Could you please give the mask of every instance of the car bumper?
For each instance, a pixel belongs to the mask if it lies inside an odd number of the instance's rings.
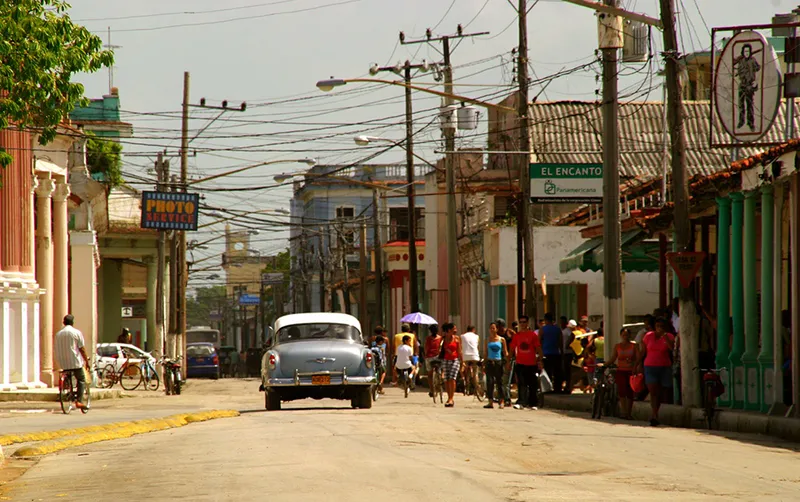
[[[266,381],[266,387],[317,387],[322,388],[340,386],[365,386],[377,384],[376,376],[347,376],[343,378],[342,375],[332,374],[330,379],[330,383],[326,384],[318,384],[312,383],[312,376],[297,376],[294,378],[268,378]]]
[[[193,366],[187,368],[187,376],[213,376],[219,374],[219,366]]]

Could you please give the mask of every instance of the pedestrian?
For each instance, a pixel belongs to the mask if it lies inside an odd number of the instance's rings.
[[[646,314],[644,321],[644,326],[640,329],[635,338],[635,342],[637,345],[641,345],[644,335],[649,332],[654,330],[654,323],[655,317],[651,314]]]
[[[560,328],[554,324],[554,315],[549,312],[545,314],[544,325],[539,329],[538,334],[541,343],[544,356],[544,369],[550,377],[553,387],[553,392],[559,392],[563,384],[563,379],[562,370],[564,347],[562,339],[563,334]]]
[[[412,333],[409,325],[405,323],[401,325],[401,332],[394,335],[392,341],[391,348],[392,354],[396,354],[397,349],[403,344],[401,339],[405,336],[409,336],[411,338],[411,342],[412,352],[413,352],[416,340],[416,336]],[[396,383],[397,381],[397,375],[396,371],[393,375],[393,382]]]
[[[588,391],[588,378],[583,368],[584,358],[584,351],[583,342],[585,341],[584,332],[575,320],[570,320],[568,325],[573,331],[573,340],[570,346],[572,355],[570,369],[570,380],[569,393],[571,394],[576,386],[585,393]]]
[[[578,326],[573,320],[571,325],[566,316],[560,316],[560,327],[562,331],[562,339],[563,349],[561,365],[562,379],[564,384],[563,389],[558,387],[555,391],[567,394],[571,393],[571,364],[573,360],[574,354],[570,346],[573,342],[575,338],[572,329]]]
[[[508,359],[508,351],[505,339],[499,336],[496,323],[490,323],[490,333],[486,341],[486,364],[485,368],[486,376],[486,390],[488,403],[483,407],[489,409],[494,407],[495,386],[497,391],[497,395],[500,401],[499,406],[500,409],[504,408],[504,401],[502,384],[504,361]]]
[[[122,333],[118,336],[117,343],[127,344],[131,344],[132,338],[132,336],[129,329],[125,327],[126,328],[122,328]]]
[[[386,366],[387,362],[386,351],[386,343],[382,334],[380,334],[375,337],[375,345],[371,350],[377,350],[380,357],[380,362],[376,366],[376,375],[378,380],[377,391],[380,394],[384,394],[383,386],[386,374]]]
[[[674,336],[667,331],[669,320],[662,318],[658,318],[655,323],[655,331],[645,334],[639,355],[637,367],[639,371],[644,370],[645,380],[650,394],[651,412],[650,425],[659,426],[658,416],[661,403],[665,400],[667,394],[671,394],[673,382],[671,354],[674,348]]]
[[[448,396],[448,400],[444,406],[450,408],[454,407],[454,396],[456,388],[456,381],[459,375],[460,365],[463,356],[462,351],[462,347],[460,338],[457,334],[457,328],[453,323],[447,322],[442,327],[444,334],[444,338],[442,342],[442,353],[445,387]]]
[[[475,331],[475,325],[468,325],[466,332],[460,335],[462,347],[463,359],[463,370],[465,377],[464,385],[468,395],[471,395],[472,391],[471,386],[475,380],[477,374],[479,377],[479,364],[481,359],[480,348],[480,337]]]
[[[56,359],[62,371],[71,373],[77,382],[77,396],[76,407],[80,409],[86,409],[87,407],[82,400],[85,394],[87,386],[84,368],[88,372],[90,371],[89,360],[85,348],[85,341],[81,332],[74,327],[74,318],[70,313],[63,318],[63,327],[55,336],[55,351]]]
[[[511,341],[516,333],[516,330],[511,330],[506,327],[506,321],[499,317],[495,322],[498,331],[498,335],[505,340],[507,348],[509,346],[509,357],[505,360],[503,378],[502,377],[503,397],[505,401],[505,406],[510,407],[511,405],[511,385],[514,378],[514,369],[515,363],[514,358],[514,354],[510,352]]]
[[[543,354],[540,341],[536,333],[528,328],[529,321],[527,316],[521,316],[520,321],[520,331],[515,334],[510,347],[510,351],[515,354],[518,389],[518,403],[514,405],[514,409],[531,409],[536,410],[538,405],[539,371],[542,367]]]
[[[397,349],[395,355],[396,360],[395,365],[395,369],[399,382],[404,385],[405,397],[408,398],[408,389],[410,385],[411,374],[413,367],[413,349],[411,345],[411,335],[404,335],[401,340],[401,344]]]
[[[439,356],[441,348],[442,338],[439,334],[439,326],[435,324],[429,326],[429,334],[425,340],[424,354],[425,358],[425,367],[428,379],[429,397],[433,397],[433,378],[434,372],[440,370],[442,362]]]
[[[627,328],[622,328],[620,332],[621,342],[615,345],[612,355],[608,362],[609,366],[617,363],[617,371],[615,377],[620,405],[623,419],[631,420],[634,394],[630,384],[630,379],[633,374],[634,368],[638,359],[638,345],[631,342],[631,331]]]

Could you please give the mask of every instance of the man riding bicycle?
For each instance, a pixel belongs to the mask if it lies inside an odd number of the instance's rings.
[[[56,359],[63,372],[71,372],[77,382],[77,390],[78,400],[75,405],[79,409],[85,409],[88,407],[82,402],[86,389],[86,379],[83,368],[90,372],[89,363],[89,359],[84,347],[84,338],[81,332],[73,327],[74,323],[74,318],[70,313],[64,317],[63,322],[64,328],[55,335],[55,351]]]
[[[471,387],[476,385],[479,368],[481,359],[479,345],[479,337],[475,332],[475,325],[468,325],[465,333],[461,335],[464,367],[464,374],[465,390],[468,395],[475,391]]]
[[[413,367],[413,350],[411,346],[411,338],[408,334],[402,337],[402,344],[397,348],[395,365],[398,381],[404,389],[406,398],[408,394],[408,387],[410,384],[410,377]]]

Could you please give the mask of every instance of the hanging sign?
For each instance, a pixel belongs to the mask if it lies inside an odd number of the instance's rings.
[[[676,274],[682,287],[686,288],[690,287],[693,281],[703,264],[706,254],[705,252],[667,252],[666,257],[672,268]]]
[[[751,143],[760,139],[770,130],[777,116],[782,88],[781,63],[773,48],[762,34],[754,31],[742,31],[727,41],[716,63],[713,91],[714,109],[720,124],[731,137],[740,142]]]
[[[530,172],[531,202],[540,203],[602,203],[603,187],[603,164],[564,164],[530,163]]]
[[[158,192],[144,191],[142,197],[141,228],[164,230],[198,230],[199,194],[172,192]]]

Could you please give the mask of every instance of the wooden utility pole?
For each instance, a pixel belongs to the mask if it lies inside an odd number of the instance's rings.
[[[686,146],[679,78],[679,55],[674,11],[674,0],[660,0],[661,18],[664,29],[664,51],[666,62],[667,104],[667,119],[671,140],[672,187],[674,204],[674,214],[673,221],[677,251],[693,251],[689,248],[691,241],[691,222],[689,218],[689,198],[685,164]],[[686,406],[699,407],[701,403],[700,394],[699,372],[694,370],[698,365],[699,339],[697,331],[697,320],[693,288],[680,287],[680,352],[682,373],[681,386],[682,404]]]
[[[344,312],[351,315],[351,306],[349,286],[349,275],[347,259],[347,243],[344,234],[344,227],[337,229],[338,237],[340,245],[341,259],[343,270],[343,282],[342,291],[343,289]]]
[[[534,322],[538,319],[536,298],[533,235],[530,217],[530,176],[529,171],[530,155],[519,155],[519,183],[522,195],[520,200],[517,226],[518,238],[518,247],[521,242],[524,262],[525,312]],[[529,126],[528,67],[527,16],[527,0],[519,0],[518,5],[519,37],[517,72],[519,89],[518,94],[519,136],[520,145],[519,150],[525,152],[531,150],[531,142]],[[521,290],[523,277],[518,277],[518,295]],[[518,249],[518,260],[520,254]]]
[[[169,326],[166,343],[166,353],[169,358],[174,358],[179,354],[176,345],[179,321],[178,318],[178,294],[179,290],[178,271],[180,261],[179,258],[178,231],[171,230],[169,240],[170,253],[169,290]],[[178,177],[175,175],[170,175],[170,179],[171,191],[178,191]]]
[[[457,224],[456,197],[455,193],[456,175],[454,162],[455,140],[455,111],[451,109],[454,102],[452,97],[444,97],[444,110],[448,113],[453,113],[450,126],[443,129],[445,140],[445,159],[447,203],[447,212],[446,239],[448,262],[448,291],[450,320],[458,326],[460,325],[460,285],[458,269]],[[427,30],[426,39],[411,41],[406,41],[404,35],[400,33],[400,40],[403,45],[412,44],[438,42],[442,42],[444,88],[445,94],[453,95],[453,75],[451,61],[451,52],[450,41],[487,34],[487,32],[465,34],[460,24],[456,34],[438,37],[432,37],[431,30]]]
[[[383,326],[384,321],[383,310],[383,274],[382,253],[380,233],[380,217],[379,198],[377,189],[373,189],[373,241],[374,263],[376,278],[376,300],[377,324]]]
[[[166,238],[164,230],[158,230],[157,255],[156,302],[156,330],[153,348],[161,356],[167,355],[164,348],[165,320],[165,286],[164,282],[165,278],[166,263],[165,242]],[[159,151],[155,167],[158,181],[157,190],[160,192],[165,191],[167,182],[169,178],[169,160],[165,161],[161,152]]]
[[[178,281],[177,310],[178,320],[176,345],[179,354],[184,356],[186,348],[186,290],[188,277],[186,263],[186,233],[184,229],[178,232],[178,254],[177,259]],[[188,154],[189,100],[189,91],[190,79],[189,72],[184,72],[183,85],[182,116],[182,126],[180,160],[181,161],[180,174],[181,191],[186,192],[188,177]],[[186,378],[187,364],[182,364],[183,377]]]
[[[360,280],[359,303],[359,316],[362,330],[366,330],[369,325],[369,320],[367,314],[367,280],[368,276],[366,251],[367,245],[367,229],[366,222],[362,222],[360,234]]]

